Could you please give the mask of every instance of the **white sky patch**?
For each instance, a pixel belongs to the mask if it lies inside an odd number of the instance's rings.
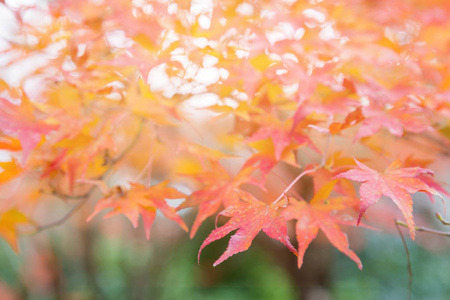
[[[235,90],[232,91],[231,94],[235,99],[242,101],[248,100],[248,95],[246,93],[242,92],[239,91],[235,89]]]
[[[208,67],[212,67],[218,63],[219,59],[217,57],[207,54],[203,57],[202,66],[206,68]]]
[[[150,4],[146,4],[146,5],[142,7],[143,12],[148,15],[151,15],[154,11],[154,9],[152,5]]]
[[[268,19],[272,19],[276,14],[276,12],[268,10],[262,10],[260,14],[261,19],[265,19],[264,18]]]
[[[246,16],[252,16],[254,12],[254,7],[250,4],[245,2],[240,4],[239,4],[237,8],[236,7],[236,12],[241,15]]]
[[[305,30],[304,28],[300,28],[294,29],[292,25],[292,24],[285,22],[281,22],[275,26],[274,29],[266,32],[266,36],[269,41],[272,45],[277,42],[283,40],[287,39],[294,40],[299,40],[304,36]]]
[[[317,10],[310,8],[309,9],[305,9],[303,12],[303,14],[305,17],[313,19],[320,23],[322,23],[326,21],[326,17],[325,14]]]
[[[212,13],[213,7],[214,7],[214,3],[213,0],[193,0],[191,3],[190,12],[195,15],[203,14]]]
[[[38,74],[40,75],[35,75],[31,77],[27,78],[23,81],[23,89],[30,99],[41,101],[46,101],[45,96],[43,96],[43,94],[46,90],[47,87],[46,82],[46,75],[44,74]]]
[[[108,43],[111,47],[118,48],[127,48],[132,46],[134,42],[129,38],[128,38],[123,30],[113,30],[115,31],[110,31],[106,33],[106,39]]]
[[[165,30],[161,33],[160,37],[161,36],[163,41],[161,46],[162,50],[164,50],[170,46],[170,45],[181,38],[179,36],[174,30],[170,29],[169,30]]]
[[[365,96],[361,97],[360,96],[360,101],[361,105],[366,107],[370,105],[370,101],[369,97]]]
[[[219,74],[222,79],[226,80],[229,76],[230,72],[226,69],[224,68],[220,68],[219,70]]]
[[[190,11],[191,15],[190,21],[193,22],[198,15],[198,23],[201,28],[205,30],[209,29],[211,24],[211,20],[214,6],[214,4],[213,0],[193,0],[191,3]]]
[[[172,61],[176,61],[182,64],[183,68],[183,69],[187,69],[188,65],[191,63],[188,57],[185,53],[183,48],[177,48],[176,50],[180,50],[182,51],[177,51],[174,54],[175,50],[170,53],[172,54],[171,59]]]
[[[205,30],[208,30],[210,28],[211,22],[211,17],[210,17],[206,15],[200,15],[198,18],[198,22],[200,27]]]
[[[213,67],[208,67],[210,68],[200,68],[194,78],[197,82],[206,85],[210,85],[216,83],[220,78],[220,74],[218,69]]]
[[[299,62],[298,58],[295,54],[291,53],[284,53],[282,56],[283,59],[290,60],[297,63]]]
[[[209,110],[203,109],[210,106],[215,105],[220,103],[220,99],[216,94],[210,93],[200,93],[202,94],[195,95],[184,101],[180,106],[180,110],[187,116],[191,118],[193,122],[198,123],[203,123],[208,121],[212,117],[216,116],[218,114]]]
[[[388,103],[386,103],[384,108],[387,110],[389,110],[393,108],[394,106],[392,104]]]
[[[206,47],[207,45],[208,47],[208,39],[204,37],[201,37],[197,38],[193,38],[192,41],[194,45],[202,49]]]
[[[0,51],[3,51],[9,48],[10,46],[10,44],[4,40],[0,39]],[[1,62],[0,64],[1,66]]]
[[[326,41],[327,40],[329,40],[334,39],[339,37],[337,33],[334,29],[331,23],[327,23],[320,31],[319,34],[319,38]]]
[[[154,12],[154,9],[151,3],[147,3],[149,2],[145,0],[133,0],[132,3],[133,6],[138,7],[144,12],[144,14],[150,15],[151,14]]]
[[[219,96],[213,93],[202,93],[204,94],[195,95],[191,97],[187,100],[183,102],[183,104],[192,108],[197,108],[195,109],[201,108],[205,108],[214,105],[219,104],[220,102]]]
[[[24,78],[29,77],[35,70],[44,66],[48,64],[48,56],[43,54],[35,54],[37,55],[30,56],[19,61],[7,67],[2,67],[0,70],[0,78],[2,78],[11,86],[19,86]]]
[[[18,26],[15,20],[13,13],[7,8],[2,5],[0,7],[0,38],[9,38],[15,34],[18,30]]]
[[[176,14],[178,10],[178,5],[176,3],[172,3],[168,5],[167,12],[170,14]]]
[[[37,5],[41,4],[42,5],[46,4],[47,1],[39,0],[7,0],[5,1],[8,6],[12,8],[19,8],[25,6],[30,6]]]
[[[69,58],[66,58],[62,64],[62,69],[67,72],[75,71],[77,67],[75,63]]]
[[[170,83],[170,81],[166,71],[166,64],[161,64],[151,69],[148,75],[147,83],[148,83],[152,91],[164,91]]]
[[[283,91],[286,95],[293,95],[297,93],[299,88],[299,83],[293,83],[295,84],[287,85],[282,87]]]
[[[199,69],[199,67],[198,65],[191,62],[190,61],[188,65],[185,69],[185,73],[184,78],[189,79],[194,78],[196,75]]]
[[[222,100],[224,105],[228,106],[234,109],[235,109],[239,106],[239,102],[234,99],[227,97]]]
[[[237,57],[237,58],[241,59],[248,58],[250,51],[248,50],[237,50],[236,49],[235,54]]]
[[[28,9],[23,12],[22,17],[25,23],[40,27],[44,26],[48,26],[51,25],[52,19],[50,15],[42,8],[43,9]]]

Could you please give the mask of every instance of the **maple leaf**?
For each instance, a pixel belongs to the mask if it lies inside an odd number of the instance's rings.
[[[364,117],[362,113],[362,109],[363,108],[359,107],[358,108],[348,114],[345,119],[342,123],[336,122],[330,124],[329,128],[329,132],[333,134],[336,134],[343,130],[355,125],[359,123],[364,120]]]
[[[450,197],[450,193],[443,187],[441,183],[436,181],[435,178],[426,174],[422,174],[417,177],[432,189],[438,193],[438,196],[445,195],[446,197]],[[430,160],[413,158],[411,155],[404,160],[404,167],[413,167],[417,166],[421,167],[425,167],[433,161]],[[431,202],[434,203],[434,199],[433,194],[426,191],[424,191],[427,195]],[[443,200],[444,210],[446,204],[443,198],[441,197],[442,202]]]
[[[219,215],[227,216],[231,218],[225,225],[214,230],[210,234],[201,245],[198,255],[198,261],[200,258],[201,252],[204,247],[213,242],[224,237],[234,230],[238,229],[236,233],[230,238],[229,244],[227,249],[213,265],[216,266],[235,254],[245,251],[250,247],[253,240],[261,230],[271,238],[279,241],[288,247],[291,251],[297,255],[297,252],[290,242],[287,233],[287,224],[285,218],[277,212],[281,207],[285,207],[287,203],[287,199],[268,205],[263,202],[259,201],[252,195],[241,191],[240,196],[243,201],[235,204],[222,211]]]
[[[12,137],[6,136],[1,136],[0,134],[0,148],[1,150],[18,151],[22,150],[22,148],[19,140]]]
[[[243,168],[252,167],[254,166],[260,173],[260,178],[261,176],[260,182],[255,182],[255,186],[256,184],[262,188],[264,188],[264,184],[266,179],[267,174],[276,166],[277,162],[277,160],[272,156],[262,152],[260,152],[253,155],[247,159],[243,166]]]
[[[186,198],[186,201],[181,204],[177,209],[181,209],[194,206],[198,206],[198,213],[190,232],[190,237],[193,238],[203,221],[217,212],[222,204],[226,207],[235,204],[239,199],[240,190],[239,186],[245,183],[252,183],[253,179],[250,175],[256,169],[253,167],[243,167],[238,174],[233,177],[217,162],[211,162],[213,170],[209,172],[203,172],[196,175],[197,180],[198,180],[205,185],[203,188],[194,192]]]
[[[11,102],[4,98],[0,98],[0,126],[1,130],[8,134],[17,134],[17,136],[20,141],[23,152],[22,163],[24,163],[30,153],[38,144],[41,140],[43,135],[47,134],[51,131],[57,129],[58,125],[52,125],[36,119],[33,114],[33,109],[31,104],[27,99],[22,99],[20,106],[12,104]]]
[[[131,183],[131,189],[127,191],[123,191],[119,186],[114,191],[107,193],[106,197],[99,200],[96,205],[93,213],[87,219],[88,222],[103,209],[112,208],[113,210],[106,214],[104,218],[111,217],[118,214],[124,214],[131,222],[134,228],[137,228],[138,224],[139,215],[143,216],[142,217],[147,240],[150,238],[150,233],[153,222],[156,215],[156,209],[160,210],[163,215],[176,222],[186,231],[189,231],[181,217],[176,213],[175,209],[167,205],[165,199],[178,199],[186,196],[177,190],[167,186],[168,180],[155,185],[148,187],[141,184]]]
[[[28,224],[29,222],[28,218],[23,214],[14,208],[0,214],[0,234],[8,243],[17,254],[19,251],[19,247],[17,241],[17,226],[22,224]]]
[[[355,137],[355,141],[372,135],[378,132],[383,127],[387,129],[392,135],[399,137],[403,135],[405,131],[417,133],[420,133],[431,129],[430,125],[431,123],[425,109],[412,103],[403,103],[406,101],[399,101],[394,105],[386,106],[390,109],[385,108],[381,108],[375,105],[364,107],[363,111],[365,119],[362,122],[358,132]]]
[[[20,175],[23,170],[18,163],[14,160],[6,162],[0,162],[0,167],[2,170],[0,173],[0,184],[1,184],[10,180]]]
[[[331,244],[354,261],[358,265],[358,269],[362,269],[362,264],[359,258],[353,251],[349,249],[349,245],[347,235],[342,231],[338,225],[340,223],[348,225],[352,225],[351,223],[340,220],[335,214],[337,212],[351,206],[353,198],[345,197],[328,198],[336,183],[336,179],[326,184],[316,192],[309,204],[305,201],[300,201],[290,198],[289,206],[281,213],[289,220],[296,219],[296,235],[298,243],[298,268],[301,268],[306,250],[310,244],[317,236],[319,229],[324,233]]]
[[[292,150],[289,146],[292,142],[297,147],[306,145],[319,152],[308,136],[303,131],[304,124],[297,124],[294,119],[289,120],[283,124],[279,121],[273,118],[270,120],[271,124],[262,126],[245,141],[248,142],[252,142],[267,139],[271,139],[273,143],[274,147],[274,156],[278,161],[282,157],[282,153],[287,149]]]
[[[403,164],[402,160],[397,160],[390,164],[386,170],[381,173],[368,167],[364,164],[355,159],[358,168],[353,169],[339,174],[333,178],[346,178],[355,181],[362,182],[359,190],[361,198],[361,202],[360,211],[357,223],[359,224],[363,214],[370,206],[374,204],[384,195],[392,199],[401,211],[407,222],[410,232],[411,238],[415,239],[415,226],[412,213],[413,207],[413,202],[410,194],[420,191],[425,191],[438,196],[438,193],[417,177],[423,174],[433,174],[432,170],[418,167],[400,168]]]

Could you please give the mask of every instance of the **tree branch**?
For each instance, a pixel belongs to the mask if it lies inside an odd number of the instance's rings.
[[[63,199],[79,199],[80,201],[67,212],[64,216],[57,220],[53,222],[44,225],[40,225],[34,222],[35,226],[35,230],[24,235],[33,235],[38,233],[44,230],[61,225],[63,223],[76,213],[88,200],[98,186],[94,185],[84,194],[75,196],[65,195],[55,190],[53,190],[50,194]],[[107,176],[114,166],[117,163],[125,157],[137,143],[142,132],[143,124],[143,120],[141,119],[138,130],[135,136],[129,145],[115,158],[111,162],[109,168],[96,180],[101,180]]]
[[[424,227],[417,227],[416,225],[415,229],[416,231],[432,233],[433,234],[450,237],[450,232],[441,231],[428,228]],[[397,224],[404,227],[408,227],[408,225],[402,221],[396,220],[396,224]]]

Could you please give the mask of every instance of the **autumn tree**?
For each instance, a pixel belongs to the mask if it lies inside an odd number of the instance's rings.
[[[56,0],[29,5],[16,5],[14,1],[0,1],[10,26],[4,26],[1,43],[0,122],[1,174],[0,234],[15,251],[19,251],[18,237],[45,231],[66,221],[83,207],[92,207],[87,224],[122,214],[137,228],[142,220],[146,238],[151,240],[151,228],[157,213],[175,222],[193,238],[206,219],[216,220],[217,227],[204,240],[199,252],[213,242],[232,234],[224,254],[217,253],[216,265],[249,248],[259,231],[287,248],[281,255],[296,255],[299,269],[310,244],[321,231],[333,246],[346,255],[362,270],[363,263],[349,246],[346,229],[353,226],[390,231],[397,225],[408,228],[410,238],[414,239],[418,230],[448,235],[413,217],[413,194],[422,192],[433,202],[449,195],[442,183],[444,166],[448,166],[450,99],[450,4],[444,0],[405,0],[395,1],[343,0],[305,1],[285,0],[243,1],[239,0],[205,1]],[[61,215],[53,215],[51,207],[55,201],[71,202],[71,208]],[[194,212],[194,224],[187,224],[183,212]],[[437,203],[434,209],[442,223],[443,208]],[[396,208],[384,205],[392,200]]]

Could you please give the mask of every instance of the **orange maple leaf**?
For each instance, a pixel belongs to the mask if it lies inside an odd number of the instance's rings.
[[[0,184],[1,184],[10,180],[18,176],[22,173],[23,170],[14,159],[12,161],[2,162],[0,162],[0,166],[1,170],[0,175]]]
[[[274,146],[274,155],[277,160],[281,159],[283,151],[288,148],[289,145],[293,144],[298,147],[303,146],[308,146],[315,150],[319,151],[318,150],[308,136],[302,130],[302,126],[294,126],[291,122],[287,122],[283,124],[276,123],[262,126],[245,141],[248,142],[252,142],[271,138]]]
[[[17,254],[19,251],[19,247],[17,241],[18,240],[17,227],[19,225],[28,224],[29,222],[28,218],[23,214],[16,209],[13,208],[5,212],[0,214],[0,234],[8,243]]]
[[[353,111],[348,114],[342,123],[336,122],[330,124],[329,128],[329,132],[332,134],[337,134],[341,132],[343,130],[353,126],[363,121],[364,120],[364,116],[362,113],[362,107],[358,107]]]
[[[22,150],[22,148],[19,140],[10,136],[0,135],[0,149],[3,150],[14,151],[18,151]]]
[[[124,214],[131,222],[136,229],[138,225],[139,214],[142,217],[147,240],[150,238],[151,227],[155,218],[157,208],[166,217],[176,222],[186,231],[189,231],[181,217],[176,213],[175,208],[171,207],[166,203],[165,199],[177,199],[185,197],[186,195],[171,187],[167,187],[168,181],[164,181],[156,185],[148,187],[141,184],[131,183],[131,189],[127,191],[123,191],[119,186],[114,191],[110,192],[103,198],[98,201],[92,214],[87,219],[88,222],[103,209],[112,208],[113,210],[106,214],[104,218],[111,217],[118,214]]]
[[[384,195],[392,199],[401,211],[407,222],[410,232],[411,238],[415,239],[415,226],[412,213],[413,209],[413,202],[410,194],[419,191],[424,191],[435,195],[439,195],[435,190],[431,188],[424,182],[416,177],[425,174],[433,174],[432,170],[418,167],[400,168],[403,164],[402,160],[397,160],[390,164],[386,170],[381,173],[368,167],[364,164],[355,159],[358,168],[353,169],[339,174],[333,178],[346,178],[355,181],[362,182],[359,190],[361,198],[361,202],[360,211],[358,219],[358,225],[366,209],[374,204]]]
[[[300,201],[289,198],[290,202],[288,206],[282,213],[288,220],[296,219],[296,235],[298,243],[298,268],[302,268],[303,258],[306,250],[310,244],[317,236],[319,229],[324,233],[332,245],[352,259],[357,264],[359,269],[362,269],[362,264],[359,258],[353,251],[349,249],[349,245],[347,235],[339,228],[338,223],[349,225],[351,223],[340,220],[335,213],[352,205],[352,199],[348,197],[344,197],[328,198],[336,183],[336,180],[327,183],[322,188],[318,190],[309,204],[305,201]]]
[[[231,218],[224,226],[217,228],[211,232],[201,246],[198,255],[199,261],[202,249],[209,244],[227,235],[232,231],[239,229],[231,238],[227,249],[213,265],[216,266],[233,255],[246,250],[250,247],[253,240],[261,230],[270,237],[281,242],[288,247],[291,251],[297,255],[297,252],[290,242],[287,233],[287,226],[285,218],[277,212],[279,208],[286,206],[287,199],[268,205],[258,200],[250,194],[242,191],[240,194],[242,201],[228,207],[219,214]]]

